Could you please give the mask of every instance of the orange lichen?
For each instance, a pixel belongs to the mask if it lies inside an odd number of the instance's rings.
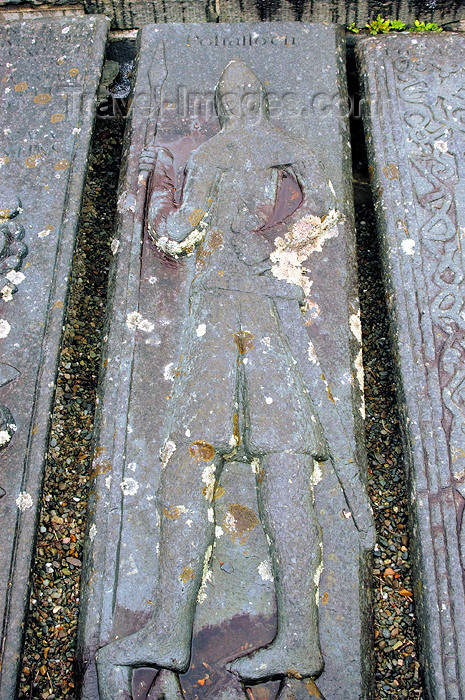
[[[51,100],[51,95],[47,93],[41,93],[37,95],[36,95],[33,100],[35,104],[45,105],[46,104]]]
[[[248,331],[239,331],[234,334],[234,341],[238,348],[240,354],[245,354],[246,352],[254,347],[253,341],[254,337],[252,333]]]
[[[214,456],[214,449],[212,445],[207,442],[202,440],[193,441],[189,449],[189,454],[198,461],[210,461]]]
[[[186,566],[180,576],[180,579],[186,584],[189,580],[194,579],[195,575],[194,571],[190,566]]]
[[[195,227],[198,226],[202,219],[205,213],[202,209],[199,208],[194,210],[188,218],[189,222]]]
[[[66,160],[61,160],[56,163],[54,167],[56,171],[66,170],[69,166],[70,165],[68,161]]]
[[[224,530],[228,532],[233,542],[237,539],[239,539],[240,544],[244,544],[246,541],[250,533],[259,522],[256,513],[251,509],[246,506],[238,504],[232,504],[229,508],[224,519],[223,524]]]

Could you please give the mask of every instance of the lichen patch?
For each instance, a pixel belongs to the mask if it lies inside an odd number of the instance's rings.
[[[127,477],[121,481],[120,484],[121,489],[124,495],[131,496],[135,495],[139,488],[139,484],[133,477]]]
[[[408,239],[404,239],[401,243],[401,246],[405,254],[410,255],[414,255],[415,251],[415,241],[410,238],[406,238]]]
[[[289,283],[299,286],[303,289],[305,296],[309,295],[312,284],[302,264],[315,252],[321,252],[323,244],[328,240],[337,236],[338,232],[336,225],[341,218],[340,214],[332,209],[324,219],[311,215],[307,215],[294,224],[291,230],[287,232],[284,237],[277,237],[275,241],[275,250],[271,253],[270,258],[272,265],[271,271],[274,276]]]
[[[32,497],[29,493],[25,492],[20,492],[18,496],[15,501],[18,508],[23,512],[33,506],[33,501]]]
[[[213,499],[215,491],[216,480],[215,475],[216,467],[213,463],[205,467],[202,472],[202,482],[206,485],[203,489],[203,493],[206,499],[211,502]]]
[[[314,346],[311,340],[308,343],[307,354],[309,361],[313,364],[314,364],[318,365],[319,363],[318,357]]]
[[[197,601],[199,604],[203,604],[207,597],[207,590],[208,582],[212,580],[212,571],[210,567],[210,563],[212,555],[213,549],[213,545],[210,545],[207,549],[204,558],[202,577],[197,597]]]
[[[268,581],[273,582],[274,579],[272,571],[271,561],[268,559],[263,561],[258,565],[257,569],[260,576],[264,581]]]
[[[166,439],[163,446],[160,451],[160,455],[161,465],[162,469],[164,469],[177,448],[175,443],[172,440]]]
[[[203,440],[193,441],[189,449],[190,456],[194,458],[198,461],[209,461],[213,459],[215,453],[212,445],[207,442]]]
[[[4,319],[0,319],[0,338],[5,338],[9,335],[11,328],[11,326],[8,321]]]
[[[360,309],[357,314],[351,314],[349,321],[350,328],[352,333],[360,345],[362,342],[362,329],[360,315]]]

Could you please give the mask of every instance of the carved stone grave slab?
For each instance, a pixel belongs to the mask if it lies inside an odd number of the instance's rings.
[[[40,496],[64,311],[94,114],[95,96],[102,64],[108,23],[104,18],[87,17],[20,21],[0,25],[0,420],[0,612],[2,619],[2,643],[0,653],[0,695],[2,699],[17,698],[16,683],[23,631],[23,622],[28,600],[28,584]]]
[[[366,126],[381,239],[385,274],[398,370],[398,382],[411,501],[416,574],[415,598],[429,698],[450,700],[465,699],[465,528],[463,517],[465,499],[464,402],[465,360],[464,243],[465,221],[465,37],[446,33],[439,36],[393,36],[360,42],[359,51],[366,97]]]
[[[342,107],[346,102],[343,34],[331,25],[278,24],[146,26],[140,34],[138,65],[119,196],[119,215],[96,440],[94,496],[90,512],[80,644],[85,700],[147,698],[247,698],[370,698],[371,634],[367,557],[373,542],[372,514],[364,490],[363,387],[347,124]]]

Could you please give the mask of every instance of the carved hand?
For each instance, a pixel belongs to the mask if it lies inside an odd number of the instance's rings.
[[[161,162],[166,166],[171,165],[174,159],[170,151],[162,146],[150,145],[142,150],[139,162],[139,172],[150,172],[154,169],[157,162]]]

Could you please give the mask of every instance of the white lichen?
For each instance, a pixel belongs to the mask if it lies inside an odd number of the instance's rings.
[[[0,319],[0,338],[5,338],[9,335],[11,328],[11,327],[8,321],[4,319]]]
[[[213,545],[210,545],[207,549],[205,554],[203,566],[202,578],[200,587],[198,593],[197,597],[197,601],[199,604],[203,604],[207,597],[207,590],[208,582],[212,580],[212,571],[210,567],[210,562],[212,555],[213,549]]]
[[[20,492],[18,496],[15,501],[18,508],[23,512],[33,506],[33,500],[30,494],[26,492]]]
[[[222,535],[223,537],[224,532],[221,526],[215,526],[215,538],[219,539]]]
[[[319,362],[317,354],[313,344],[311,340],[308,343],[307,353],[309,361],[314,364],[319,364]]]
[[[120,482],[120,486],[122,491],[124,495],[131,496],[135,495],[139,488],[139,484],[134,478],[130,477],[126,477]]]
[[[172,381],[175,379],[176,373],[176,368],[173,362],[171,362],[165,366],[163,372],[164,379],[167,381]]]
[[[319,603],[319,587],[320,579],[323,569],[323,563],[320,563],[315,572],[313,579],[316,588],[315,595],[316,604],[318,607]]]
[[[0,446],[3,446],[9,443],[12,437],[12,433],[7,430],[0,430]],[[15,432],[16,430],[16,425],[14,424],[8,424],[8,429],[9,427],[10,431]]]
[[[133,576],[138,574],[139,573],[134,558],[132,554],[129,554],[129,557],[128,564],[131,568],[130,569],[127,573],[128,576]]]
[[[175,444],[172,440],[166,439],[160,451],[160,455],[161,465],[162,469],[164,469],[168,463],[171,457],[177,449]]]
[[[252,471],[254,474],[258,474],[260,470],[260,459],[257,457],[256,457],[252,459],[251,464]]]
[[[203,469],[202,474],[202,482],[205,484],[204,493],[206,500],[211,502],[213,499],[215,487],[216,480],[215,475],[216,468],[215,464],[209,464]]]
[[[356,377],[359,385],[361,397],[361,401],[360,412],[363,419],[365,419],[366,412],[365,408],[364,385],[364,381],[363,358],[362,349],[360,349],[355,359],[354,364],[356,372]]]
[[[136,329],[138,325],[142,320],[142,315],[137,311],[132,311],[127,314],[126,325],[130,330],[136,330]]]
[[[438,140],[434,142],[434,148],[444,154],[449,152],[448,151],[448,142],[443,140]]]
[[[225,517],[224,521],[224,525],[226,529],[230,532],[234,532],[233,533],[237,531],[237,522],[236,520],[230,511],[228,511]]]
[[[279,279],[301,287],[307,297],[309,295],[312,283],[307,276],[307,271],[303,267],[303,263],[315,252],[321,252],[323,244],[328,240],[337,236],[338,232],[336,225],[341,218],[340,214],[332,209],[324,219],[311,215],[307,215],[294,224],[291,230],[285,234],[284,238],[278,236],[275,240],[275,249],[270,256],[272,264],[272,274]]]
[[[89,537],[91,541],[92,542],[93,542],[97,533],[97,528],[95,524],[92,524],[89,530]]]
[[[201,337],[205,335],[206,331],[206,324],[204,323],[201,324],[200,323],[196,330],[196,335],[199,337]]]
[[[362,342],[362,329],[360,315],[360,309],[357,314],[352,314],[349,319],[350,328],[352,333],[360,345]]]
[[[4,301],[8,302],[12,300],[13,296],[13,290],[9,285],[5,285],[1,290],[1,295]]]
[[[120,242],[118,239],[114,238],[113,238],[110,245],[111,251],[113,255],[116,255],[118,251],[120,246]]]
[[[10,270],[6,275],[6,278],[13,284],[17,286],[18,285],[25,279],[25,275],[22,273],[14,270]]]
[[[207,516],[208,522],[213,523],[214,523],[214,509],[212,508],[208,508],[207,512]]]
[[[265,400],[266,404],[270,405],[271,404],[273,403],[273,398],[271,397],[266,397]]]
[[[313,472],[310,478],[310,482],[312,487],[313,487],[320,483],[323,477],[323,473],[321,468],[319,462],[315,460],[313,460],[314,468],[313,467]]]
[[[415,241],[409,238],[406,239],[405,239],[401,242],[401,246],[404,252],[408,255],[414,255],[415,251]]]
[[[146,319],[143,319],[142,315],[137,311],[132,311],[127,314],[126,325],[130,330],[134,330],[138,329],[144,332],[152,332],[154,329],[154,324]]]
[[[257,568],[260,576],[264,581],[268,581],[273,582],[274,578],[273,575],[271,562],[268,558],[259,564]]]
[[[154,329],[154,323],[151,322],[146,319],[142,319],[137,325],[138,329],[144,332],[152,332]]]

